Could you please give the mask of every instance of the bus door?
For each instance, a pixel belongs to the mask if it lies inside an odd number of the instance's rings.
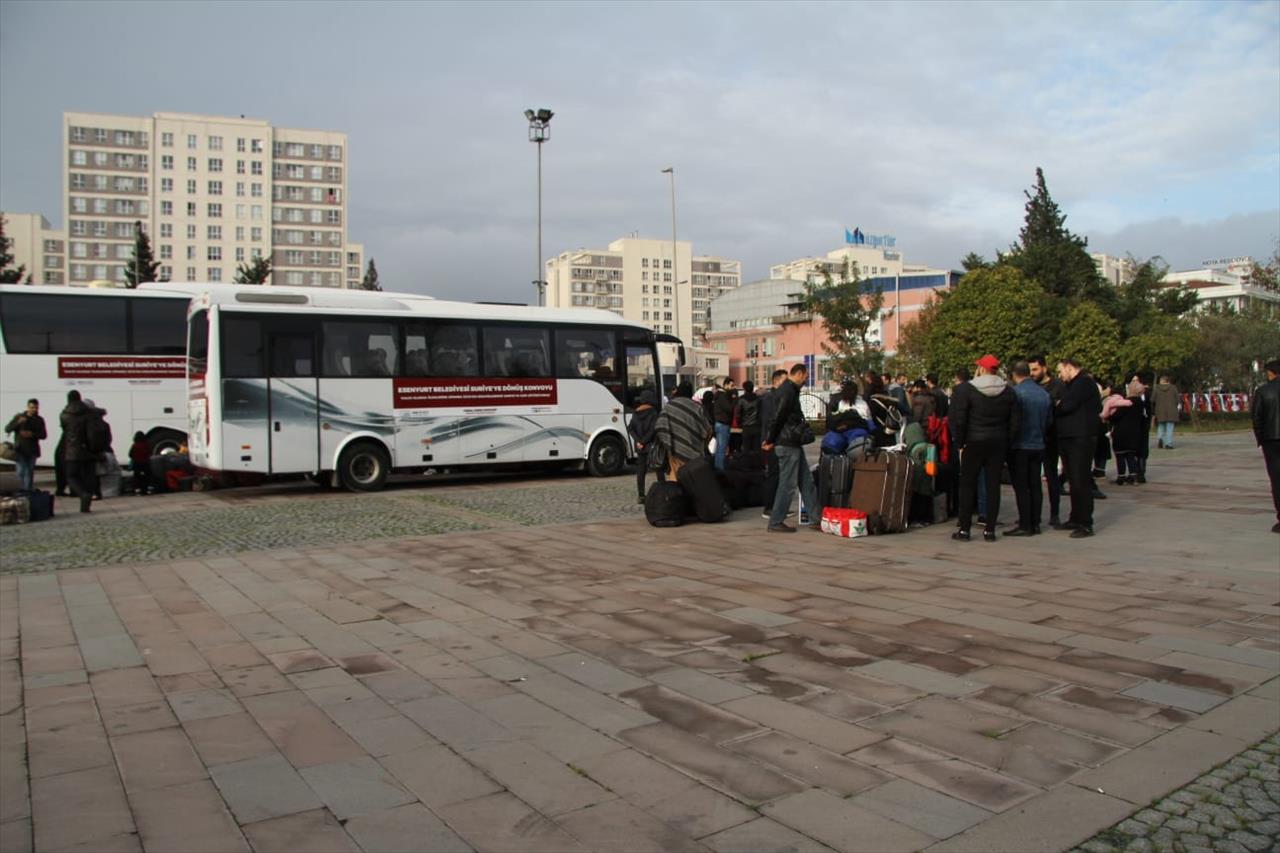
[[[267,329],[268,385],[268,422],[271,466],[270,473],[296,473],[320,470],[318,391],[315,336],[312,330],[285,327]]]

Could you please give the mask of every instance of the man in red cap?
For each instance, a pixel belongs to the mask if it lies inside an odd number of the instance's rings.
[[[989,353],[976,361],[978,375],[970,382],[966,393],[954,395],[949,414],[956,445],[960,452],[959,527],[952,538],[961,541],[970,541],[970,528],[976,500],[979,476],[984,477],[986,488],[986,507],[984,541],[995,541],[1000,503],[1001,470],[1007,458],[1010,443],[1018,431],[1018,410],[1016,396],[1006,381],[996,373],[1001,362]]]

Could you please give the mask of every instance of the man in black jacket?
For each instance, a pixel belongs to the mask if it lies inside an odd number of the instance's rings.
[[[761,445],[753,448],[764,452],[766,476],[764,487],[764,499],[762,518],[770,519],[779,479],[777,451],[771,450],[765,451]],[[762,436],[772,423],[777,390],[787,379],[787,371],[779,368],[773,371],[771,378],[771,387],[759,396],[759,420]]]
[[[1071,538],[1085,538],[1093,535],[1093,511],[1094,497],[1091,466],[1100,427],[1101,398],[1096,382],[1074,359],[1061,359],[1057,366],[1058,375],[1064,384],[1063,393],[1055,408],[1054,417],[1059,452],[1062,458],[1066,477],[1070,487],[1071,511],[1069,519],[1062,527],[1071,530]]]
[[[1277,523],[1270,529],[1274,533],[1280,533],[1280,358],[1268,362],[1265,366],[1268,381],[1255,391],[1251,405],[1253,427],[1255,438],[1262,450],[1271,486],[1273,501],[1277,515]]]
[[[88,433],[91,411],[82,401],[79,391],[73,389],[67,392],[67,404],[60,416],[60,423],[63,435],[65,462],[69,484],[73,492],[79,499],[81,513],[89,513],[94,489],[96,455],[90,448]]]
[[[1008,455],[1009,443],[1017,433],[1019,415],[1016,396],[1005,380],[995,373],[1001,362],[993,355],[987,354],[977,361],[978,376],[967,384],[966,391],[954,395],[949,415],[956,441],[955,446],[960,452],[959,527],[951,538],[961,541],[970,541],[970,528],[977,497],[978,476],[984,476],[986,483],[986,499],[984,540],[995,541],[1000,501],[1001,471]]]
[[[720,387],[715,390],[712,408],[713,423],[717,445],[714,458],[714,466],[717,471],[724,471],[725,461],[729,448],[735,399],[734,382],[727,376]]]
[[[779,467],[779,483],[769,521],[768,532],[795,533],[795,528],[785,524],[792,497],[798,487],[809,515],[809,526],[814,530],[820,529],[823,506],[819,502],[816,486],[810,473],[799,434],[803,429],[805,421],[798,393],[807,380],[807,370],[804,363],[793,365],[789,373],[789,380],[783,381],[773,393],[772,418],[767,428],[762,448],[766,451],[776,450]]]
[[[28,400],[25,410],[14,416],[5,428],[5,432],[14,434],[15,468],[23,489],[29,492],[34,490],[34,473],[36,461],[40,454],[39,442],[47,438],[47,430],[44,420],[39,414],[39,401],[33,398]]]

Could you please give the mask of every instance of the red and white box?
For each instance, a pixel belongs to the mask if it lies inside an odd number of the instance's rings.
[[[867,524],[867,514],[863,511],[854,509],[831,507],[826,507],[823,511],[821,522],[821,529],[825,532],[845,538],[860,538],[868,535]]]

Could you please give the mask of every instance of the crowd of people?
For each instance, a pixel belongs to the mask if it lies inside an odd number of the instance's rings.
[[[1006,474],[1015,496],[1016,517],[1002,535],[1022,538],[1042,534],[1047,497],[1049,529],[1066,530],[1073,539],[1095,536],[1095,502],[1107,498],[1097,484],[1114,458],[1116,486],[1129,487],[1144,485],[1154,426],[1156,450],[1174,450],[1181,395],[1170,376],[1135,370],[1122,380],[1095,377],[1075,359],[1065,358],[1051,364],[1042,355],[1013,360],[1006,369],[994,355],[984,355],[969,369],[958,370],[951,388],[945,390],[934,373],[917,379],[871,373],[845,381],[827,403],[826,430],[865,436],[872,447],[900,447],[904,427],[912,421],[929,427],[928,439],[946,445],[955,463],[943,469],[949,509],[956,517],[955,541],[971,541],[975,517],[986,542],[1000,537],[1001,484]],[[804,364],[774,371],[769,388],[760,393],[749,380],[739,389],[730,378],[695,392],[689,381],[680,383],[663,409],[652,392],[640,405],[630,427],[641,456],[636,488],[643,503],[646,471],[656,470],[661,479],[695,455],[711,453],[716,470],[723,471],[733,454],[761,452],[768,473],[764,513],[770,532],[789,533],[797,529],[787,522],[796,493],[800,494],[810,528],[819,528],[822,505],[803,447],[815,440],[799,400],[809,377]],[[1280,527],[1280,360],[1266,364],[1268,382],[1257,390],[1251,407],[1255,434],[1265,458]],[[1062,497],[1070,501],[1064,517]]]

